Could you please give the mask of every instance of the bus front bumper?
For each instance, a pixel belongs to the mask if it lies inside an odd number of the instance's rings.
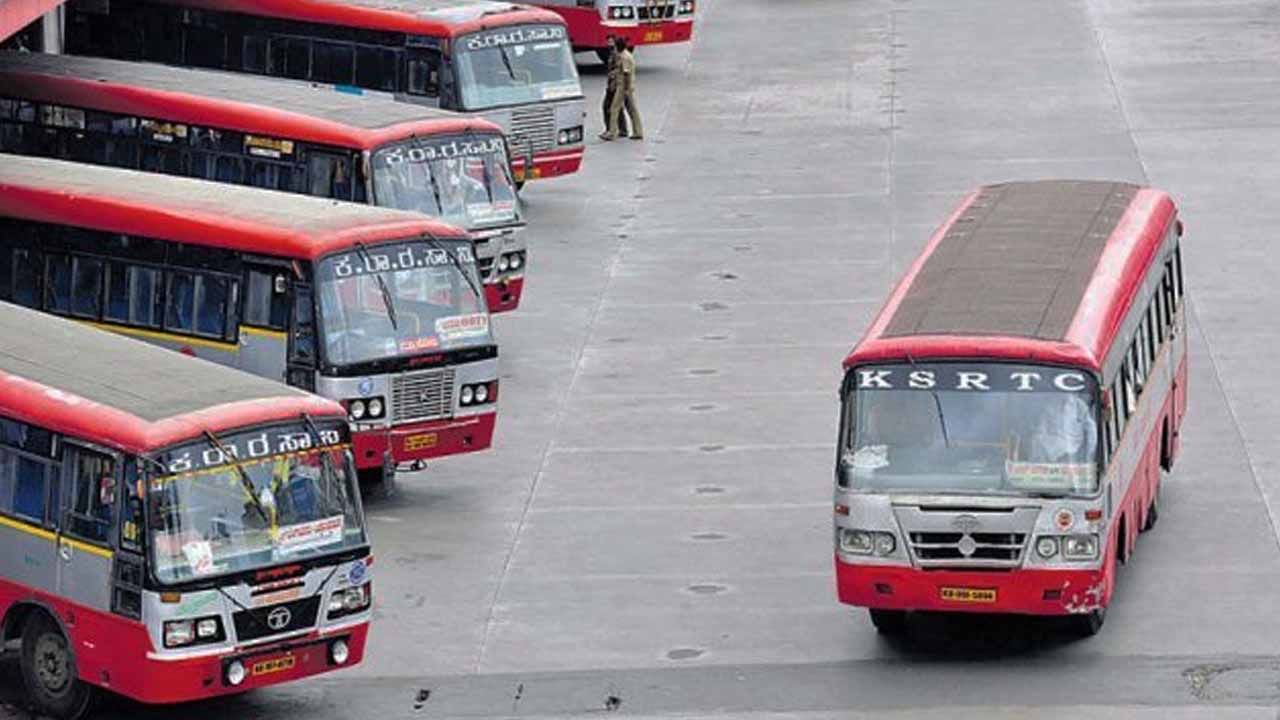
[[[367,638],[368,624],[364,622],[341,631],[322,636],[318,634],[282,643],[273,644],[247,651],[170,660],[148,659],[144,681],[136,688],[129,688],[128,695],[140,702],[154,704],[183,702],[236,693],[291,681],[357,665],[362,661]],[[234,662],[239,662],[245,670],[244,680],[238,685],[232,685],[227,678],[228,667]],[[346,644],[348,651],[346,661],[338,665],[332,659],[332,645],[340,640]]]
[[[514,310],[519,306],[524,284],[524,275],[500,279],[484,286],[489,313],[502,313]]]
[[[512,157],[512,172],[514,179],[518,182],[526,182],[532,180],[543,179],[575,173],[580,169],[585,151],[583,146],[534,154],[532,168],[526,171],[526,163],[524,157]]]
[[[608,35],[625,37],[631,46],[688,42],[692,38],[693,22],[690,18],[682,21],[666,20],[655,23],[632,25],[602,25],[602,37],[597,47],[604,47]]]
[[[358,468],[382,467],[385,453],[389,451],[393,462],[398,464],[478,451],[490,447],[496,421],[496,410],[486,413],[456,418],[401,425],[385,429],[352,432],[353,450]]]
[[[1104,607],[1109,598],[1103,570],[1099,568],[1074,570],[1042,569],[1016,569],[1004,572],[934,570],[926,571],[904,566],[864,565],[846,563],[837,555],[835,564],[838,597],[841,603],[877,609],[1044,615],[1064,615],[1084,613]]]

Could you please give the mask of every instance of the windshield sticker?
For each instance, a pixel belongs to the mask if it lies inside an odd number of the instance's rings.
[[[465,41],[466,49],[473,51],[496,47],[565,40],[566,36],[565,28],[561,26],[544,26],[540,27],[521,27],[501,30],[469,36]]]
[[[439,340],[434,336],[424,337],[424,338],[401,340],[398,345],[400,353],[405,353],[423,351],[437,349],[440,344]]]
[[[486,335],[489,330],[489,318],[487,314],[480,313],[465,315],[453,316],[437,319],[435,323],[436,334],[445,342],[452,342],[458,340]]]
[[[564,84],[566,85],[557,85],[541,88],[542,99],[546,100],[563,98],[568,97],[574,97],[580,94],[580,90],[578,86]]]
[[[294,151],[294,145],[293,141],[260,136],[246,135],[244,139],[244,145],[247,153],[251,155],[279,159],[283,156],[292,155]]]
[[[399,146],[391,147],[375,155],[375,161],[388,166],[404,163],[420,163],[453,158],[505,154],[506,148],[504,138],[499,135],[487,138],[468,140],[457,140],[428,144],[420,140],[412,147]]]
[[[465,264],[473,263],[474,259],[469,244],[460,244],[450,252],[440,248],[416,244],[412,245],[398,245],[389,249],[367,248],[365,252],[351,252],[333,257],[325,266],[331,278],[340,278],[429,267],[450,266],[456,261]]]
[[[198,577],[212,574],[215,570],[212,548],[209,541],[201,540],[185,543],[181,548],[182,552],[193,575]]]
[[[1023,488],[1060,488],[1066,486],[1086,488],[1092,487],[1096,476],[1096,469],[1092,463],[1045,463],[1006,461],[1006,473],[1011,485]]]
[[[888,446],[882,444],[866,446],[858,449],[853,456],[852,463],[853,467],[858,470],[874,470],[886,467],[890,464],[888,458]]]
[[[923,369],[905,366],[890,368],[863,368],[856,371],[858,390],[889,390],[893,389],[986,392],[1057,392],[1078,393],[1088,391],[1090,386],[1085,373],[1045,368],[1034,370],[1022,367],[1011,367],[1007,371],[958,367]]]
[[[276,541],[277,548],[283,552],[297,552],[312,549],[342,541],[345,520],[342,514],[323,519],[281,527],[277,532]]]

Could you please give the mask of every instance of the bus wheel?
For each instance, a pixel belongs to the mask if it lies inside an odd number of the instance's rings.
[[[1097,634],[1101,629],[1104,623],[1106,614],[1105,608],[1098,608],[1087,613],[1070,617],[1073,634],[1079,637],[1091,637]]]
[[[72,720],[83,717],[89,709],[94,695],[93,688],[78,678],[72,653],[67,640],[57,625],[43,612],[34,612],[23,629],[21,648],[21,672],[30,698],[40,713],[62,720]]]
[[[870,620],[879,633],[886,636],[895,636],[903,634],[906,629],[906,611],[898,610],[869,609]]]
[[[1146,519],[1141,531],[1146,532],[1154,528],[1158,520],[1158,504],[1160,491],[1159,488],[1153,497],[1147,512]]]

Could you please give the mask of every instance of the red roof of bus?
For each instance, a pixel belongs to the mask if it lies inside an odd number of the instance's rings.
[[[300,419],[303,413],[317,417],[345,417],[345,410],[337,403],[282,384],[44,313],[0,302],[0,329],[7,340],[0,349],[0,415],[128,452],[145,452],[199,437],[204,431],[218,432],[262,423]]]
[[[335,146],[368,150],[414,136],[430,136],[465,133],[501,134],[501,127],[486,120],[368,95],[356,96],[277,79],[95,58],[24,53],[0,53],[0,96],[4,96],[181,123],[199,125]]]
[[[900,281],[861,340],[843,362],[845,369],[867,363],[956,358],[988,358],[1070,365],[1100,373],[1107,354],[1177,211],[1172,199],[1160,190],[1108,183],[1049,181],[983,187],[967,196],[934,235]],[[1044,280],[1044,268],[1035,263],[1018,263],[1019,245],[1031,245],[1036,257],[1053,251],[1061,262],[1055,285],[1030,291],[1048,296],[1043,305],[1031,308],[1041,316],[1032,323],[1040,332],[975,331],[971,328],[1027,327],[1024,317],[997,317],[1007,312],[1011,297],[1027,292],[1027,284]],[[934,275],[928,298],[913,297],[912,321],[904,323],[900,315],[909,296],[926,294],[915,287],[932,263],[955,271],[966,254],[984,253],[985,266],[978,271],[977,284],[959,288],[966,298],[959,304],[946,286],[965,282]],[[1094,252],[1079,250],[1089,244],[1078,232],[1063,234],[1037,224],[1037,214],[1062,213],[1063,207],[1080,216],[1081,225],[1072,225],[1071,230],[1088,227],[1093,237]],[[999,194],[1038,193],[1029,214],[1005,219],[1003,227],[986,219],[998,215]],[[1108,216],[1101,200],[1095,208],[1093,199],[1122,197],[1125,201]],[[1072,205],[1084,191],[1092,193],[1088,206]],[[951,327],[922,319],[932,311]],[[1065,276],[1071,272],[1079,278],[1073,286]],[[1098,232],[1100,217],[1110,231]],[[1056,310],[1058,321],[1049,323],[1047,316]],[[911,330],[927,324],[926,333]]]
[[[97,229],[111,232],[195,243],[209,246],[310,260],[351,247],[357,242],[372,243],[399,240],[430,234],[442,238],[468,238],[464,230],[416,213],[138,171],[0,154],[0,216]]]
[[[168,4],[298,20],[324,24],[448,38],[488,29],[523,24],[565,24],[560,16],[546,9],[488,0],[159,0]]]

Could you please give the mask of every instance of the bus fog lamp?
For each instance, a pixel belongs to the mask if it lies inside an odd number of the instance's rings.
[[[234,660],[227,665],[226,672],[226,681],[229,685],[238,686],[243,683],[247,675],[245,667],[242,662],[238,660]]]
[[[1095,559],[1098,554],[1098,541],[1096,535],[1070,535],[1063,538],[1063,553],[1065,557],[1072,559]]]
[[[330,647],[330,657],[333,664],[338,665],[343,665],[349,660],[349,647],[345,640],[340,639],[333,642]]]
[[[1058,543],[1057,538],[1046,536],[1038,539],[1036,545],[1036,551],[1043,559],[1049,559],[1055,556],[1058,552]]]

